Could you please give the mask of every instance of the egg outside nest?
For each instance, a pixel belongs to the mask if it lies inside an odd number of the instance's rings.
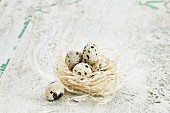
[[[58,82],[53,82],[49,84],[46,88],[45,92],[45,96],[48,101],[52,101],[57,100],[63,96],[64,92],[64,87],[62,86],[63,85]]]

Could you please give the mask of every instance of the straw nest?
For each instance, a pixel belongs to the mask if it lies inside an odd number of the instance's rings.
[[[115,93],[120,87],[123,80],[122,77],[117,75],[116,70],[116,62],[109,58],[104,54],[100,54],[100,56],[106,61],[106,65],[103,68],[96,72],[94,72],[88,75],[88,77],[84,76],[77,75],[70,70],[68,68],[65,64],[65,56],[62,55],[57,57],[55,69],[55,73],[58,77],[61,82],[65,87],[66,90],[73,93],[84,95],[88,95],[94,97],[105,97],[109,95],[114,95]]]

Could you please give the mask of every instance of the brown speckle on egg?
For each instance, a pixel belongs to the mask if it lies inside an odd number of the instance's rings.
[[[89,59],[89,55],[87,55],[88,60]]]
[[[86,68],[88,68],[88,65],[85,65]]]
[[[94,48],[94,46],[91,46],[91,48]]]
[[[94,78],[95,75],[91,75],[90,78]]]
[[[88,60],[84,59],[84,63],[87,63],[87,61]]]

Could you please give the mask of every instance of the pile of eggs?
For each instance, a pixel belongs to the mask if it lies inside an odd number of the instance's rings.
[[[81,53],[82,52],[73,51],[69,51],[66,55],[65,59],[65,63],[69,70],[70,70],[77,75],[79,75],[85,77],[85,76],[88,77],[88,75],[94,72],[98,71],[103,68],[104,64],[104,62],[99,55],[99,51],[95,44],[91,43],[88,43],[84,48],[83,52]]]
[[[66,55],[65,59],[65,63],[69,70],[73,72],[75,74],[84,77],[89,77],[88,75],[94,72],[99,71],[104,67],[106,66],[106,63],[104,59],[99,55],[99,51],[95,44],[91,43],[88,43],[84,48],[83,52],[71,51],[67,52]],[[57,82],[51,82],[47,87],[45,91],[45,95],[47,100],[51,101],[59,99],[64,93],[64,87],[60,84]]]

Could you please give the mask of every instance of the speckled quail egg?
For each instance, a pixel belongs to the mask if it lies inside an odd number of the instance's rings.
[[[103,58],[99,58],[98,62],[92,65],[92,71],[94,72],[99,71],[103,68],[107,66],[107,63],[105,59]]]
[[[45,91],[45,96],[47,100],[51,101],[56,100],[62,97],[64,93],[64,89],[63,85],[58,82],[53,82],[51,83],[47,86],[47,87]]]
[[[67,53],[65,59],[65,64],[69,67],[67,68],[71,69],[76,65],[82,61],[82,54],[79,52],[71,51]]]
[[[83,56],[83,62],[86,63],[90,64],[90,65],[94,64],[98,61],[99,57],[98,53],[98,49],[95,44],[89,43],[84,47],[84,48],[82,56]]]
[[[86,63],[80,63],[76,65],[73,69],[73,73],[77,74],[78,75],[85,76],[91,73],[92,73],[92,67]]]

